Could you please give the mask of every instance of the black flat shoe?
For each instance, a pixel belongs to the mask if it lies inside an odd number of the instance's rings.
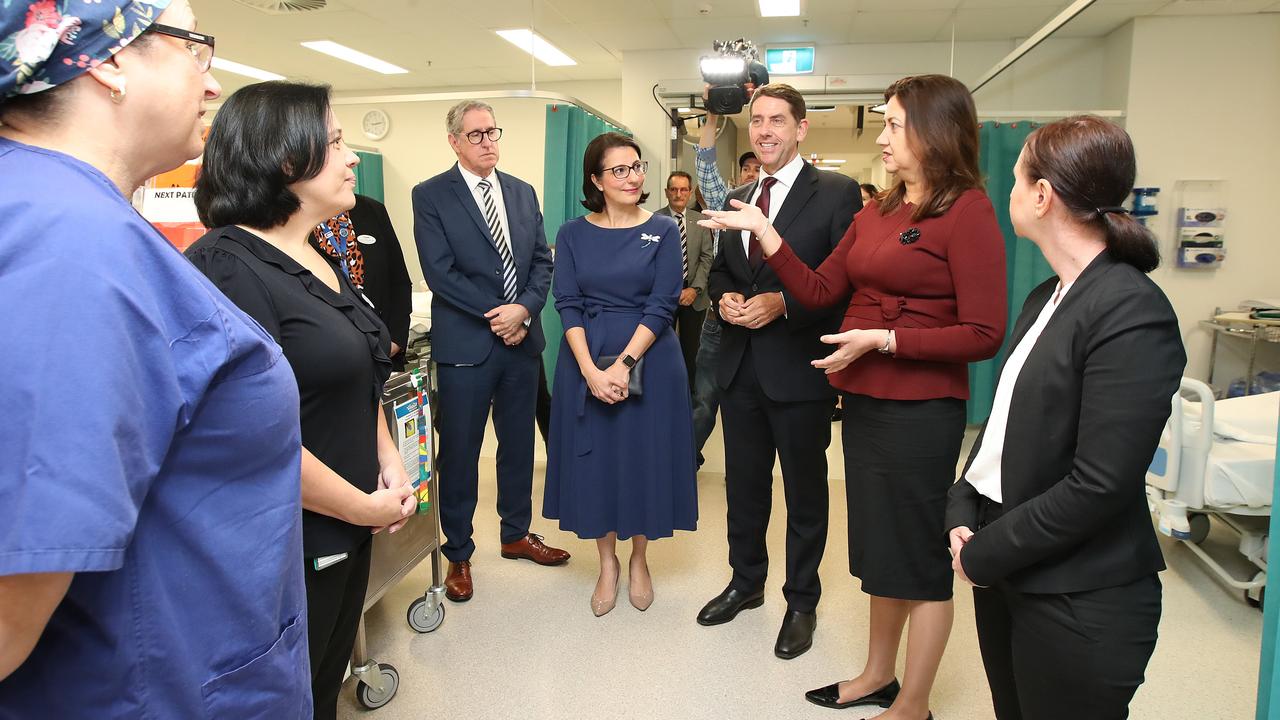
[[[785,616],[777,638],[774,652],[777,657],[788,660],[797,657],[810,649],[812,645],[812,638],[816,625],[816,613],[788,610]]]
[[[844,709],[852,707],[874,705],[884,708],[890,707],[900,691],[899,681],[895,679],[886,685],[875,691],[854,700],[846,702],[839,702],[839,682],[817,689],[806,692],[804,697],[814,704],[833,709]],[[931,714],[928,720],[932,720]]]
[[[707,603],[698,614],[697,621],[700,625],[711,626],[730,622],[743,610],[757,608],[763,605],[763,590],[752,593],[748,593],[732,588],[727,589]]]

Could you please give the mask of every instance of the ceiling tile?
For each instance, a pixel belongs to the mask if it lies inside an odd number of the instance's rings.
[[[919,10],[917,11],[897,11],[885,12],[873,11],[859,12],[854,16],[848,38],[850,42],[863,43],[923,42],[932,40],[943,25],[949,23],[952,16],[952,10]]]
[[[866,12],[891,12],[911,14],[917,11],[951,10],[960,5],[960,0],[859,0],[857,7],[859,14]]]
[[[676,48],[684,46],[666,22],[656,22],[648,21],[629,24],[623,29],[611,23],[588,23],[577,26],[582,33],[603,47],[615,52]]]
[[[1003,40],[1028,36],[1040,28],[1059,13],[1059,8],[1032,5],[1024,7],[961,9],[954,15],[956,41]],[[951,22],[947,21],[940,27],[934,39],[949,40],[952,36]]]

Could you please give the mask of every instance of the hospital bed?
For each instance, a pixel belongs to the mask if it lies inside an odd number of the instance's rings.
[[[1266,584],[1268,530],[1275,470],[1277,422],[1280,417],[1280,391],[1216,401],[1212,389],[1202,382],[1183,377],[1179,392],[1172,397],[1171,412],[1146,478],[1149,502],[1160,531],[1185,543],[1227,586],[1244,591],[1245,602],[1260,607]],[[1256,567],[1251,579],[1240,580],[1199,546],[1208,535],[1212,518],[1240,535],[1239,552]]]

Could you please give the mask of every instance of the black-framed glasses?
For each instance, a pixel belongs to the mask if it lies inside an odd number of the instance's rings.
[[[214,56],[215,44],[215,38],[209,35],[191,31],[181,28],[162,24],[154,23],[148,29],[157,33],[183,40],[186,48],[192,55],[202,73],[209,71]]]
[[[647,173],[648,165],[648,161],[638,161],[630,165],[620,165],[601,169],[603,172],[610,172],[617,180],[625,180],[632,172],[641,177]]]
[[[479,145],[486,137],[492,142],[496,142],[502,137],[503,129],[498,127],[495,127],[484,130],[476,130],[463,134],[470,144]]]

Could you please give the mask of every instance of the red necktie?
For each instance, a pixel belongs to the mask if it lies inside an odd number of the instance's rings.
[[[750,267],[753,271],[758,270],[764,261],[762,246],[758,237],[752,232],[748,246],[748,258]],[[765,216],[769,216],[770,206],[770,191],[772,186],[779,181],[774,177],[766,177],[762,182],[761,192],[755,203]]]

